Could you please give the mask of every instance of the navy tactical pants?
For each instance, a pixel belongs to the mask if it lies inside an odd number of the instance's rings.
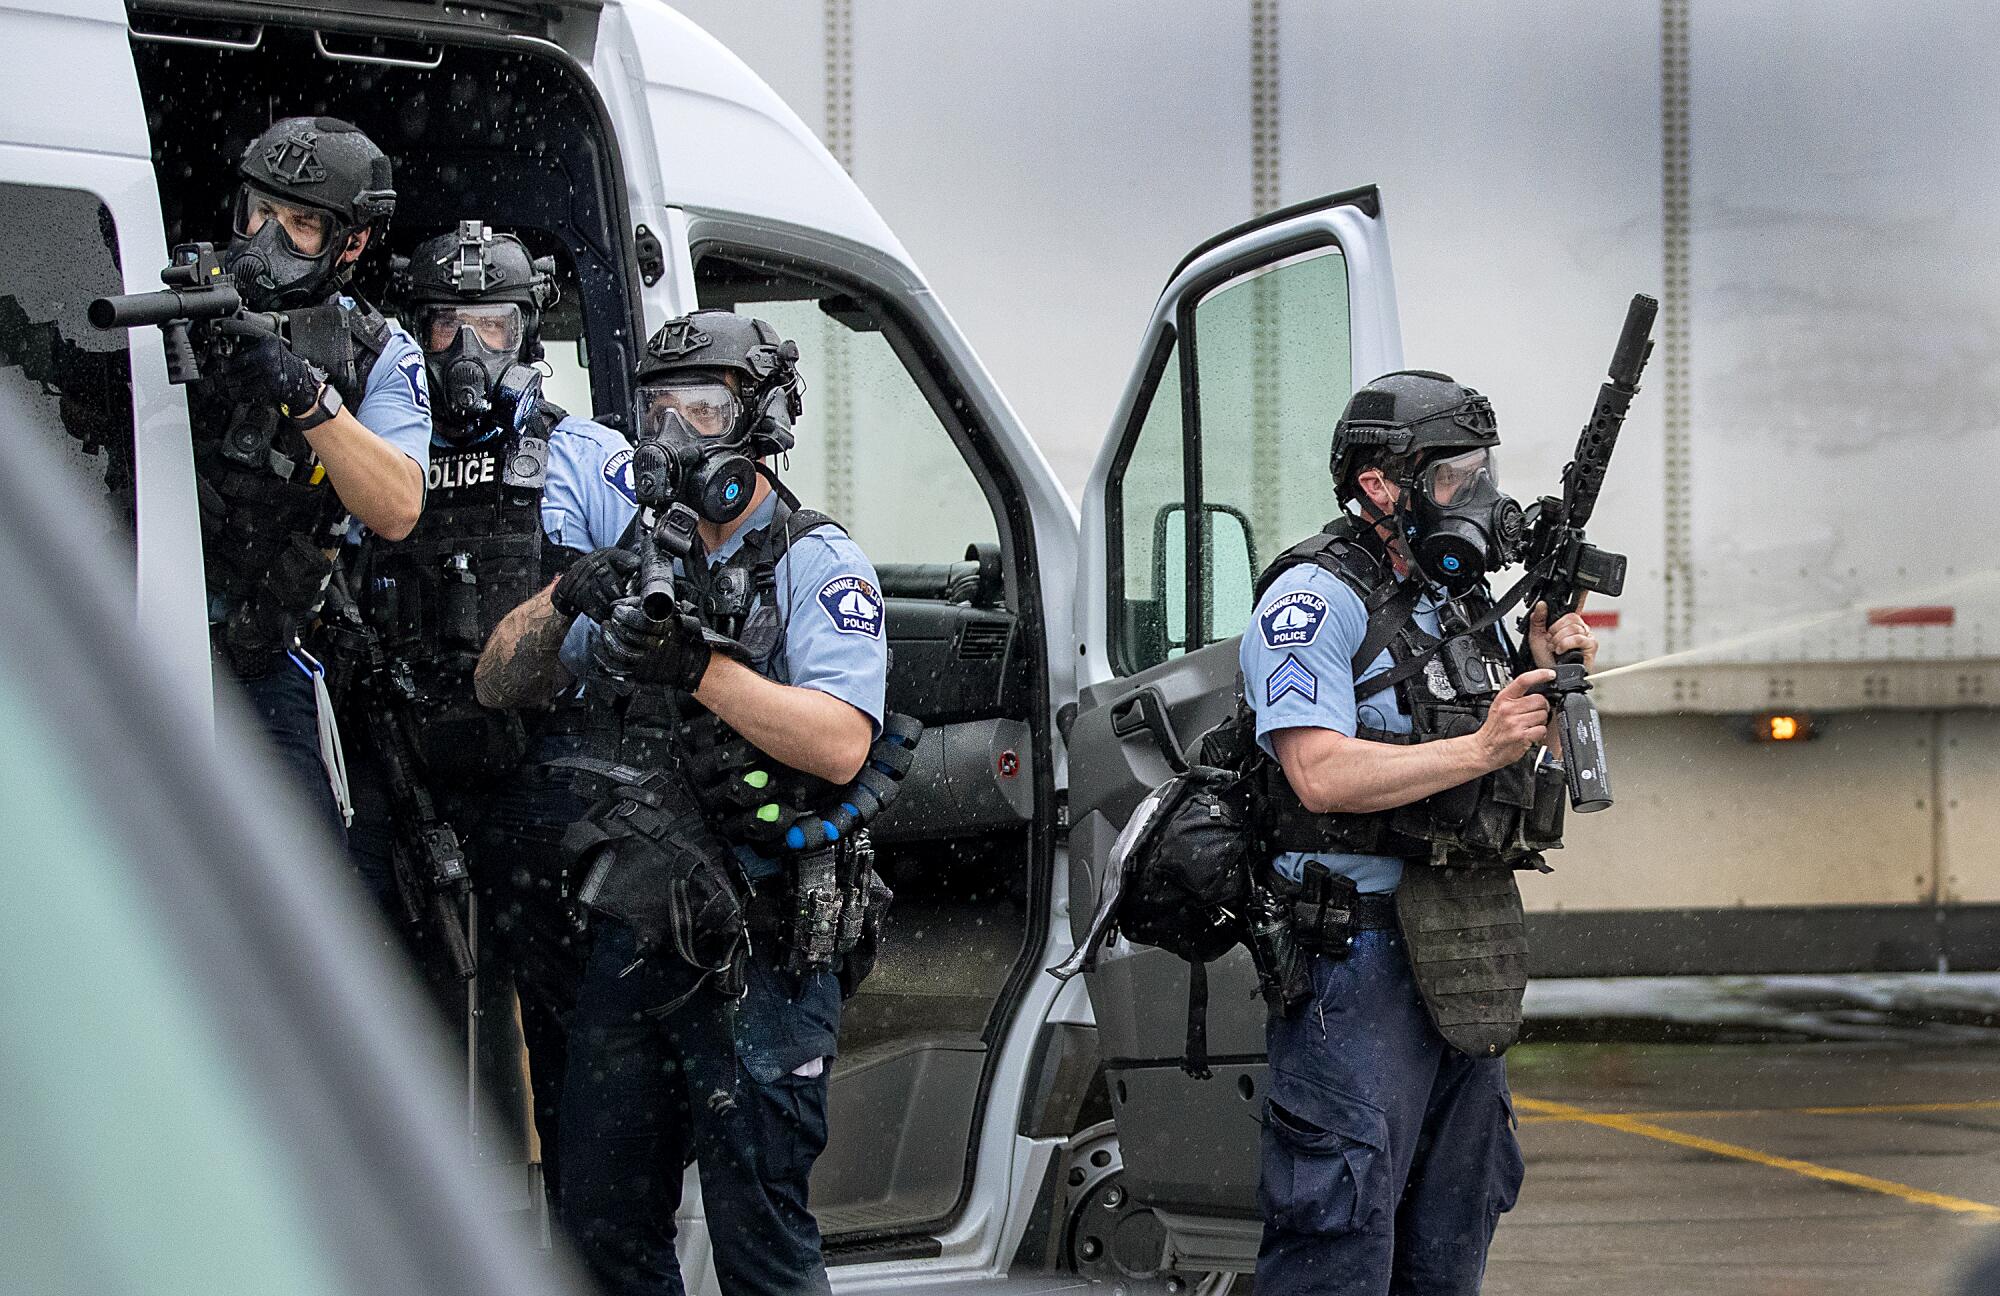
[[[247,701],[280,770],[304,800],[304,804],[332,835],[336,845],[344,843],[346,831],[319,752],[318,716],[312,679],[303,668],[287,655],[272,671],[255,679],[239,680],[226,665],[218,664],[214,672],[217,689],[235,685]]]
[[[1445,1044],[1421,1003],[1400,935],[1388,929],[1358,932],[1347,959],[1312,959],[1315,997],[1299,1014],[1271,1022],[1266,1033],[1271,1070],[1263,1136],[1259,1201],[1265,1224],[1254,1283],[1261,1296],[1402,1296],[1471,1296],[1480,1289],[1488,1246],[1499,1215],[1513,1206],[1524,1173],[1502,1059],[1471,1059]]]
[[[776,1070],[774,1056],[755,1044],[767,1024],[807,1006],[823,1017],[827,997],[789,985],[788,975],[763,964],[753,969],[747,994],[732,1005],[705,986],[664,1017],[653,1013],[693,989],[697,973],[666,955],[637,964],[630,928],[599,919],[572,1032],[570,1072],[565,1084],[563,1218],[574,1245],[607,1296],[680,1296],[686,1290],[674,1247],[685,1167],[698,1161],[704,1208],[721,1290],[727,1296],[794,1296],[830,1293],[816,1225],[807,1204],[808,1174],[827,1140],[827,1077]]]

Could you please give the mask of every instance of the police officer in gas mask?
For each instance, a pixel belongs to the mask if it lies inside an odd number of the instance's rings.
[[[193,397],[194,442],[213,645],[218,672],[239,682],[285,766],[333,833],[343,832],[343,818],[329,782],[330,724],[316,703],[318,664],[298,643],[319,604],[350,516],[380,536],[402,538],[416,525],[423,504],[430,421],[423,357],[409,335],[347,289],[354,270],[395,208],[390,162],[359,128],[332,117],[296,117],[278,121],[251,143],[240,160],[232,231],[225,262],[249,311],[284,315],[283,335],[249,317],[218,321]]]
[[[1441,374],[1413,371],[1384,375],[1355,392],[1333,436],[1331,471],[1344,512],[1322,533],[1291,548],[1265,574],[1240,651],[1241,679],[1259,753],[1249,761],[1260,839],[1277,850],[1261,871],[1309,965],[1310,996],[1269,1020],[1270,1071],[1259,1200],[1265,1223],[1255,1282],[1269,1291],[1476,1293],[1497,1217],[1512,1205],[1523,1174],[1501,1054],[1518,1034],[1525,971],[1521,902],[1513,874],[1559,843],[1564,788],[1540,686],[1561,652],[1596,656],[1593,634],[1575,613],[1549,624],[1546,607],[1532,608],[1524,647],[1510,641],[1485,579],[1520,556],[1522,510],[1498,489],[1496,420],[1486,398]]]
[[[650,342],[639,372],[640,548],[655,553],[683,523],[678,595],[654,616],[637,589],[595,609],[556,588],[501,624],[481,663],[489,700],[532,704],[577,677],[595,702],[591,769],[616,787],[571,836],[587,874],[578,894],[590,913],[592,944],[574,1025],[565,1100],[563,1213],[575,1245],[607,1292],[680,1293],[673,1219],[686,1163],[697,1160],[716,1267],[724,1293],[828,1291],[817,1227],[807,1205],[807,1176],[826,1139],[827,1067],[835,1051],[841,997],[861,971],[836,935],[868,927],[885,892],[864,863],[858,825],[906,766],[914,729],[885,714],[884,607],[870,563],[839,525],[798,505],[767,462],[791,447],[800,401],[795,346],[761,320],[705,309],[668,323]]]
[[[356,812],[349,843],[357,868],[392,917],[402,922],[459,1022],[465,973],[516,983],[548,1183],[557,1181],[557,1098],[565,1065],[563,1040],[582,959],[568,913],[560,838],[585,810],[565,782],[537,776],[540,765],[578,752],[580,715],[570,698],[524,712],[488,710],[475,697],[474,666],[487,636],[502,617],[590,552],[611,550],[634,516],[629,447],[619,435],[542,397],[540,324],[558,297],[552,258],[535,258],[518,238],[469,219],[397,260],[395,282],[400,309],[422,346],[435,406],[426,513],[406,537],[367,536],[337,578],[328,638],[336,647]],[[487,1032],[509,1028],[488,1012]]]

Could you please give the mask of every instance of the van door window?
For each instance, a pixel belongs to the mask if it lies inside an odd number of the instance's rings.
[[[1119,639],[1115,658],[1123,673],[1133,673],[1181,654],[1186,648],[1185,512],[1187,496],[1178,348],[1170,335],[1139,432],[1108,489],[1110,515],[1116,520],[1112,541],[1123,571],[1122,581],[1114,581],[1114,596],[1121,600],[1111,619]]]
[[[801,347],[800,369],[806,383],[805,406],[784,478],[801,499],[841,521],[876,565],[962,561],[971,545],[997,542],[994,513],[960,451],[943,428],[920,387],[879,326],[857,308],[835,317],[821,302],[854,304],[851,298],[746,302],[738,309],[764,319]]]
[[[1112,579],[1112,665],[1121,674],[1133,674],[1240,632],[1252,611],[1255,576],[1279,551],[1316,530],[1338,510],[1325,469],[1332,431],[1353,387],[1347,266],[1338,246],[1324,243],[1226,279],[1182,305],[1132,420],[1133,425],[1106,482],[1105,509]],[[1192,533],[1195,561],[1187,560]]]
[[[1209,643],[1241,632],[1253,609],[1252,586],[1257,571],[1281,550],[1319,529],[1338,510],[1327,468],[1332,432],[1352,391],[1346,261],[1336,247],[1322,247],[1291,257],[1226,283],[1202,297],[1194,308],[1204,521],[1199,582],[1206,611],[1198,640]]]
[[[125,290],[115,255],[116,231],[110,212],[96,195],[82,190],[0,182],[0,405],[11,437],[18,425],[54,444],[81,497],[103,502],[102,527],[106,540],[130,555],[136,550],[133,484],[134,441],[127,334],[96,330],[84,315],[91,299]]]

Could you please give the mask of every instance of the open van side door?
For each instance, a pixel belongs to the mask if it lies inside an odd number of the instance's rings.
[[[1326,468],[1332,429],[1356,383],[1401,367],[1400,333],[1379,194],[1372,187],[1300,204],[1218,235],[1177,266],[1147,325],[1138,364],[1086,488],[1076,623],[1079,629],[1080,709],[1068,733],[1071,811],[1071,923],[1082,934],[1111,842],[1144,793],[1173,772],[1203,732],[1229,715],[1236,697],[1238,642],[1252,608],[1254,577],[1280,550],[1316,531],[1337,509]],[[1188,1228],[1195,1218],[1254,1219],[1258,1119],[1264,1078],[1264,1008],[1243,950],[1212,966],[1208,1029],[1214,1079],[1192,1080],[1179,1069],[1187,1023],[1186,966],[1169,954],[1120,942],[1108,946],[1088,985],[1118,1126],[1127,1192],[1161,1211],[1180,1267],[1235,1267],[1243,1257],[1210,1226]]]
[[[156,328],[105,334],[87,324],[84,307],[97,295],[157,290],[167,251],[150,141],[121,0],[68,0],[32,8],[0,0],[0,47],[8,51],[8,71],[0,80],[0,335],[0,433],[57,439],[64,462],[106,499],[112,531],[136,568],[136,610],[153,647],[182,688],[204,700],[211,689],[203,577],[198,517],[185,396],[168,383],[162,337]],[[129,354],[130,408],[124,406],[122,369]]]

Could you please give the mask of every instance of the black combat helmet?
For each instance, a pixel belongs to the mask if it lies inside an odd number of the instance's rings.
[[[1497,422],[1489,399],[1440,372],[1411,370],[1384,374],[1354,392],[1333,434],[1329,464],[1337,493],[1343,501],[1356,496],[1352,478],[1360,452],[1380,446],[1395,456],[1417,456],[1434,450],[1488,448],[1499,445]]]
[[[669,320],[649,341],[637,368],[637,414],[633,477],[642,505],[686,504],[717,525],[732,521],[753,503],[758,475],[756,462],[789,451],[795,443],[792,425],[802,411],[803,383],[797,368],[799,348],[765,321],[712,308]]]
[[[239,186],[227,262],[247,303],[257,309],[282,309],[318,303],[338,288],[351,273],[351,265],[340,266],[340,256],[353,233],[385,224],[395,207],[391,162],[369,138],[353,124],[332,117],[292,117],[274,123],[248,146],[238,165]],[[305,210],[305,218],[291,223],[270,217],[270,204]]]
[[[1412,370],[1382,375],[1354,393],[1334,432],[1329,465],[1342,503],[1361,498],[1354,481],[1366,453],[1379,448],[1400,460],[1394,475],[1402,489],[1394,515],[1418,567],[1433,581],[1457,593],[1475,586],[1490,572],[1519,559],[1525,521],[1519,504],[1500,492],[1493,451],[1500,441],[1492,405],[1483,395],[1439,372]]]
[[[700,433],[735,443],[754,458],[768,458],[794,447],[793,423],[802,412],[803,383],[796,367],[800,349],[767,322],[725,310],[705,309],[668,321],[649,341],[636,371],[640,395],[640,432],[670,405]],[[713,393],[716,408],[693,405],[674,392],[695,395],[704,382],[716,386],[722,372],[735,372],[739,380],[735,393]]]
[[[553,258],[534,258],[518,237],[497,233],[480,221],[468,219],[453,232],[430,238],[395,263],[395,287],[405,315],[425,354],[432,394],[440,406],[437,430],[448,440],[464,439],[524,421],[539,401],[539,374],[529,366],[542,357],[539,329],[543,312],[558,299]]]

